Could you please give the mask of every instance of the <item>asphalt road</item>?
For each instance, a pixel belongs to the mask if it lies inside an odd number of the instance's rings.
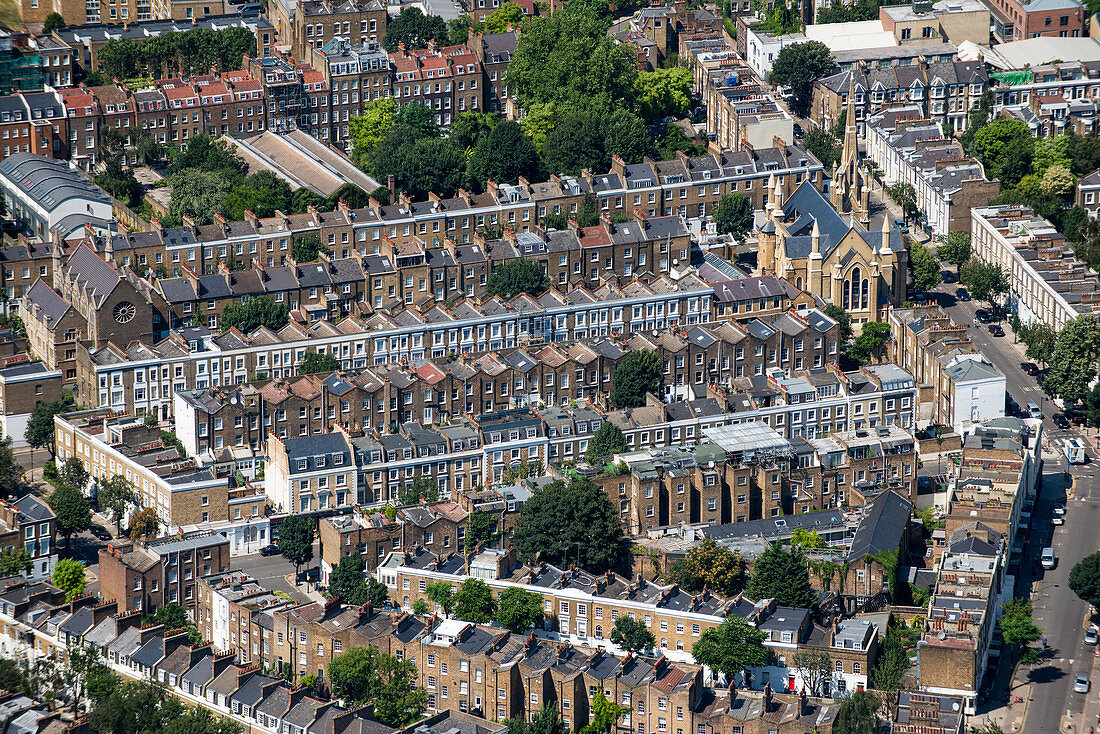
[[[1092,675],[1093,687],[1088,696],[1097,697],[1100,679],[1092,674],[1095,649],[1083,643],[1083,633],[1088,624],[1089,607],[1070,590],[1067,583],[1070,570],[1081,558],[1097,550],[1100,521],[1100,463],[1093,449],[1088,465],[1067,467],[1063,456],[1043,462],[1043,479],[1033,514],[1032,524],[1017,577],[1016,596],[1032,596],[1034,621],[1044,632],[1046,643],[1037,666],[1019,669],[1015,680],[1032,683],[1032,695],[1024,730],[1039,733],[1060,733],[1064,715],[1074,717],[1082,713],[1086,696],[1073,691],[1073,678],[1078,672]],[[970,324],[970,339],[1006,376],[1008,392],[1021,407],[1032,401],[1039,404],[1044,414],[1044,434],[1055,451],[1064,438],[1084,435],[1081,429],[1059,429],[1049,419],[1059,408],[1044,395],[1036,380],[1020,370],[1021,355],[1012,345],[1012,336],[993,337],[986,326],[974,323],[974,312],[981,306],[972,301],[955,303],[953,298],[941,302],[958,324]],[[1054,548],[1058,565],[1047,572],[1036,564],[1037,572],[1032,579],[1032,564],[1046,546]],[[1064,526],[1051,525],[1053,506],[1064,503],[1067,508]],[[957,285],[942,285],[936,290],[953,294]],[[1065,471],[1072,475],[1068,502]]]
[[[280,555],[263,556],[258,553],[231,557],[230,569],[241,570],[246,572],[267,589],[286,593],[296,601],[306,602],[310,599],[303,591],[305,584],[310,582],[303,580],[301,588],[287,581],[287,576],[294,574],[294,566]],[[319,544],[314,545],[314,559],[309,566],[315,574],[319,561]],[[310,573],[303,569],[303,579]]]

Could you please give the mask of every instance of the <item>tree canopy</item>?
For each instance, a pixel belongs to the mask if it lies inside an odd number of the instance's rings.
[[[225,305],[221,313],[220,322],[223,330],[235,328],[247,334],[262,326],[275,331],[281,329],[288,323],[289,313],[286,304],[276,302],[269,296],[259,296],[250,298],[241,302],[235,302]]]
[[[1093,316],[1083,315],[1067,323],[1058,333],[1048,371],[1043,381],[1043,388],[1069,404],[1084,401],[1089,392],[1089,386],[1097,375],[1097,362],[1100,357],[1100,326]]]
[[[730,615],[718,627],[705,630],[692,647],[692,655],[696,661],[724,674],[729,681],[746,668],[766,665],[770,659],[770,652],[762,645],[768,634],[751,626],[742,617]]]
[[[559,480],[536,490],[523,506],[513,532],[513,544],[523,562],[533,562],[537,559],[565,567],[573,563],[590,572],[601,573],[620,566],[626,558],[622,530],[617,511],[610,503],[605,492],[588,478],[580,478],[567,485]]]
[[[336,356],[328,352],[324,353],[312,352],[307,351],[303,358],[299,364],[299,373],[304,375],[337,371],[341,366],[340,362]]]
[[[718,232],[724,234],[732,234],[735,238],[740,239],[752,228],[754,214],[751,202],[741,193],[723,194],[713,211],[714,222]]]
[[[969,232],[952,232],[940,240],[935,254],[940,260],[961,266],[971,260],[971,236]]]
[[[214,31],[203,27],[183,32],[168,33],[139,40],[128,37],[110,39],[97,52],[99,70],[103,76],[122,80],[140,78],[165,78],[171,76],[189,76],[208,73],[212,67],[225,70],[240,69],[244,54],[257,54],[257,40],[251,28],[239,27]]]
[[[983,163],[987,177],[1000,179],[1003,187],[1013,187],[1031,170],[1031,159],[1035,140],[1026,124],[1022,121],[1006,118],[999,118],[982,126],[973,133],[971,148],[966,152],[977,157]]]
[[[795,110],[804,116],[811,104],[813,83],[831,71],[833,67],[833,59],[829,48],[819,41],[808,41],[804,43],[792,44],[781,49],[773,62],[770,80],[773,84],[790,87]]]
[[[1071,568],[1068,580],[1069,588],[1082,600],[1096,608],[1100,609],[1100,550],[1085,557]]]
[[[313,538],[316,524],[314,518],[301,515],[291,514],[282,523],[279,528],[278,548],[282,556],[295,566],[295,575],[297,579],[301,566],[309,563],[313,558]]]
[[[54,567],[51,579],[52,584],[66,593],[66,601],[70,601],[84,592],[87,581],[84,564],[80,561],[70,558],[65,558],[58,561]]]
[[[725,546],[719,545],[711,538],[707,538],[701,543],[693,547],[682,561],[675,564],[669,574],[669,579],[687,591],[694,593],[706,588],[719,595],[732,596],[743,590],[745,580],[745,566],[744,559],[736,555]]]
[[[497,599],[497,610],[495,621],[499,624],[518,634],[534,627],[541,623],[544,617],[544,609],[542,596],[518,587],[509,587],[501,592]]]
[[[1032,615],[1032,607],[1030,599],[1019,598],[1009,600],[1003,604],[1001,618],[997,621],[1005,643],[1014,647],[1023,661],[1027,663],[1033,663],[1037,658],[1037,652],[1029,646],[1040,639],[1043,631],[1035,625]]]
[[[1001,296],[1008,292],[1009,284],[1007,272],[999,265],[972,259],[960,267],[960,280],[969,288],[971,296],[978,301],[982,301],[992,306],[998,301]]]
[[[584,458],[591,463],[596,463],[604,458],[627,449],[627,442],[625,436],[620,428],[610,421],[603,421],[597,429],[590,440]]]
[[[33,409],[25,431],[25,439],[32,448],[49,448],[52,457],[56,458],[56,452],[54,444],[55,428],[54,417],[66,411],[69,407],[65,402],[59,400],[40,403]]]
[[[542,295],[551,285],[550,280],[539,262],[522,258],[514,258],[500,262],[494,267],[487,280],[486,287],[487,293],[498,296],[509,301],[522,293],[534,296]]]
[[[610,634],[610,639],[612,643],[617,645],[629,652],[637,653],[646,651],[655,647],[656,641],[653,635],[643,623],[635,619],[622,615],[617,618]]]
[[[404,8],[399,15],[388,22],[382,44],[386,51],[396,53],[402,43],[407,50],[426,49],[431,41],[441,46],[447,45],[449,34],[446,22],[440,16],[424,14],[417,6],[409,6]]]
[[[370,602],[375,610],[383,608],[388,600],[388,588],[371,576],[364,576],[365,562],[362,555],[358,553],[352,553],[343,557],[329,574],[329,590],[332,595],[341,597],[346,603],[357,606]]]
[[[833,724],[833,733],[838,734],[876,734],[880,725],[878,713],[881,703],[877,696],[867,690],[858,690],[842,700]]]
[[[471,187],[479,191],[483,190],[489,180],[499,184],[516,184],[521,176],[533,182],[541,177],[541,162],[535,145],[523,132],[519,124],[511,120],[503,120],[479,136],[469,160],[468,173]]]
[[[616,367],[612,375],[612,384],[611,403],[618,409],[645,406],[646,394],[651,393],[661,397],[664,383],[664,364],[659,354],[653,350],[643,349],[629,353]]]
[[[909,255],[908,260],[913,279],[914,286],[921,291],[925,291],[935,287],[941,282],[940,269],[940,263],[933,252],[923,244],[914,241],[908,247]]]
[[[754,561],[753,570],[746,589],[749,596],[754,599],[774,598],[779,606],[814,609],[817,605],[817,595],[810,585],[808,563],[800,550],[796,549],[787,550],[777,543],[773,543]]]
[[[679,118],[685,115],[691,107],[691,92],[693,81],[691,71],[685,67],[659,68],[651,72],[639,72],[635,91],[641,114],[646,120],[655,121],[668,116]]]
[[[353,647],[333,659],[329,665],[329,676],[334,694],[352,705],[373,704],[376,718],[385,725],[398,728],[406,726],[419,719],[427,704],[427,692],[417,684],[418,677],[416,667],[411,660],[399,660],[393,656],[370,647]]]
[[[42,33],[45,35],[50,35],[56,30],[64,29],[67,25],[62,15],[56,12],[50,12],[44,20]]]
[[[877,356],[880,349],[890,338],[890,328],[888,324],[881,322],[868,322],[862,325],[860,334],[850,346],[848,352],[848,356],[861,364],[868,364]]]
[[[497,604],[488,585],[482,580],[478,578],[468,578],[460,585],[454,597],[454,615],[460,619],[478,624],[484,624],[490,622],[497,612]]]
[[[67,546],[70,541],[72,535],[88,529],[91,525],[91,512],[88,502],[81,489],[63,482],[51,494],[47,500],[56,517],[56,523],[57,531],[65,537]]]
[[[558,707],[544,703],[542,708],[533,714],[530,721],[522,717],[507,719],[503,722],[508,728],[510,734],[569,734],[569,728],[562,720]]]

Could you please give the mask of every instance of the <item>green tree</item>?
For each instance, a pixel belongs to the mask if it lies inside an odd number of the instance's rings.
[[[299,373],[305,375],[328,372],[332,372],[340,369],[341,365],[336,356],[330,353],[307,352],[299,364]]]
[[[969,232],[952,232],[940,240],[936,253],[940,260],[960,266],[968,262],[971,258],[971,236]]]
[[[732,596],[743,590],[745,578],[745,566],[744,559],[730,551],[726,546],[717,544],[712,538],[706,538],[699,544],[693,547],[684,558],[670,569],[669,580],[689,592],[696,593],[705,588],[723,596]]]
[[[997,621],[1005,643],[1013,647],[1020,659],[1029,664],[1037,661],[1037,653],[1029,646],[1042,637],[1042,630],[1035,625],[1032,616],[1032,607],[1030,599],[1020,598],[1009,600],[1003,604],[1001,618]]]
[[[421,499],[429,503],[439,502],[440,494],[438,483],[425,475],[417,475],[411,483],[403,486],[399,491],[398,500],[401,506],[414,505],[420,503]]]
[[[381,141],[386,138],[393,124],[393,118],[398,108],[396,100],[390,96],[364,103],[362,112],[349,120],[349,132],[353,145],[351,157],[359,167],[365,170],[372,170],[371,154]]]
[[[498,9],[487,15],[483,24],[484,32],[493,34],[505,32],[511,28],[519,29],[526,17],[521,7],[512,2],[505,2]],[[465,43],[465,37],[462,42]]]
[[[807,530],[803,528],[796,528],[792,533],[790,542],[791,546],[805,550],[810,549],[820,549],[825,547],[825,540],[814,530]]]
[[[174,221],[181,221],[183,217],[190,217],[198,226],[212,223],[215,214],[223,211],[225,203],[233,184],[219,172],[196,169],[183,169],[168,178],[172,191],[169,207],[169,213]]]
[[[40,403],[33,409],[25,431],[25,440],[34,449],[49,448],[52,458],[56,459],[56,453],[54,441],[55,433],[54,416],[65,412],[70,407],[61,400],[44,403]]]
[[[972,297],[993,307],[1001,296],[1008,292],[1009,286],[1008,273],[999,265],[980,261],[972,258],[968,263],[960,267],[960,279],[969,289]]]
[[[973,135],[970,154],[976,156],[983,163],[987,177],[1000,179],[1003,187],[1014,187],[1031,168],[1031,157],[1035,140],[1026,124],[1021,121],[1007,118],[998,118],[976,130]]]
[[[909,182],[899,182],[888,187],[887,191],[891,197],[898,205],[902,210],[904,219],[907,221],[914,220],[919,216],[920,212],[917,202],[915,189]]]
[[[518,258],[503,261],[496,265],[490,274],[486,284],[486,292],[491,295],[496,295],[506,300],[510,300],[522,293],[537,296],[545,292],[550,286],[550,281],[541,264],[534,260]]]
[[[655,121],[668,116],[679,118],[684,116],[691,108],[691,93],[693,81],[691,71],[684,67],[658,69],[651,72],[639,72],[636,84],[636,95],[642,116],[648,121]]]
[[[534,181],[539,177],[541,164],[537,150],[532,142],[523,132],[519,124],[514,121],[506,120],[497,124],[479,138],[469,161],[468,168],[471,183],[478,190],[483,190],[487,181],[493,181],[499,184],[516,184],[520,176]]]
[[[462,583],[454,597],[454,616],[460,619],[478,624],[484,624],[490,622],[496,613],[497,605],[490,588],[483,580],[475,578],[469,578]]]
[[[838,336],[838,341],[842,344],[847,342],[852,337],[851,315],[840,306],[835,304],[827,304],[824,311],[827,316],[837,322],[839,327]]]
[[[65,28],[67,24],[61,14],[56,12],[52,12],[45,17],[42,31],[43,35],[50,35],[55,31]]]
[[[1072,167],[1071,154],[1071,136],[1065,135],[1056,135],[1036,139],[1033,145],[1032,160],[1032,172],[1041,177],[1051,166],[1059,166],[1068,170]]]
[[[90,476],[85,469],[82,461],[76,457],[69,457],[64,463],[59,471],[58,480],[60,484],[74,488],[83,494],[87,487],[90,480]]]
[[[469,40],[469,31],[472,26],[472,20],[465,14],[447,21],[448,37],[448,41],[447,45],[453,46],[466,44]]]
[[[643,652],[654,648],[656,643],[654,636],[643,623],[626,616],[621,616],[616,619],[610,634],[610,641],[625,650],[634,653]]]
[[[498,610],[494,621],[515,633],[520,634],[538,625],[543,621],[544,615],[543,597],[539,594],[527,591],[519,587],[509,587],[501,592],[497,599]]]
[[[361,554],[354,552],[341,558],[339,562],[332,570],[329,575],[329,591],[332,595],[341,597],[348,604],[359,605],[365,603],[367,599],[363,598],[365,562]]]
[[[935,287],[941,282],[940,269],[940,262],[929,248],[918,242],[912,241],[908,248],[908,259],[914,285],[919,291],[925,291]]]
[[[536,490],[523,506],[513,532],[513,544],[523,562],[533,562],[537,559],[560,565],[569,565],[572,561],[589,572],[600,573],[621,566],[625,558],[622,528],[616,508],[612,507],[605,492],[590,480],[581,477],[567,485],[559,480]]]
[[[605,419],[596,430],[585,453],[585,459],[594,464],[604,458],[627,450],[627,444],[625,436],[620,428],[612,422]]]
[[[100,510],[106,512],[112,521],[116,523],[117,534],[121,534],[121,523],[130,507],[134,506],[136,502],[135,488],[132,483],[121,474],[114,474],[104,482],[101,482],[97,492],[97,499]]]
[[[799,672],[799,676],[806,685],[809,695],[814,696],[823,695],[823,683],[832,678],[834,667],[833,661],[827,652],[820,650],[807,649],[804,651],[795,653],[792,659],[793,667]]]
[[[831,171],[840,160],[842,153],[842,147],[840,142],[825,126],[813,125],[806,131],[802,142],[805,149],[821,162],[827,171]]]
[[[289,322],[289,313],[285,304],[276,302],[269,296],[251,297],[243,302],[227,304],[223,309],[219,320],[224,331],[235,328],[247,334],[262,326],[275,331],[279,330]]]
[[[718,627],[705,630],[692,647],[692,655],[697,663],[708,666],[714,670],[723,673],[729,681],[747,668],[766,665],[770,659],[770,654],[763,644],[768,634],[751,626],[742,617],[730,615]]]
[[[389,175],[393,175],[398,189],[414,199],[425,199],[430,192],[446,198],[454,195],[466,180],[466,162],[464,154],[449,140],[416,132],[411,126],[397,124],[375,150],[373,156],[373,175],[380,180],[386,180]]]
[[[32,557],[26,549],[12,546],[0,551],[0,577],[20,574],[31,570],[33,561]],[[11,690],[9,689],[4,689],[0,684],[0,690]]]
[[[427,584],[425,591],[428,598],[442,609],[445,615],[449,615],[454,607],[455,593],[450,582],[442,581]]]
[[[47,501],[56,516],[56,530],[64,536],[68,547],[72,535],[88,529],[91,525],[91,512],[87,500],[80,489],[63,483],[51,493]]]
[[[0,498],[8,498],[20,488],[20,478],[24,469],[16,462],[14,451],[12,447],[12,437],[3,435],[0,430]]]
[[[375,648],[355,647],[335,657],[329,665],[329,676],[334,694],[351,705],[372,704],[377,720],[390,727],[404,727],[419,719],[427,704],[427,692],[416,684],[418,678],[416,666],[409,660],[400,660]]]
[[[431,610],[428,603],[425,599],[421,598],[415,600],[412,607],[412,614],[419,616],[424,616],[429,614]]]
[[[899,690],[903,688],[904,679],[910,667],[909,655],[902,643],[894,637],[887,636],[884,641],[879,658],[871,672],[870,681],[872,687],[876,690],[882,692],[887,700],[893,700]]]
[[[877,696],[867,690],[858,690],[842,700],[833,723],[833,734],[877,734],[880,724],[878,713],[881,703]]]
[[[694,139],[688,138],[682,127],[678,125],[670,125],[665,127],[665,134],[656,141],[657,157],[661,160],[670,160],[676,158],[679,151],[690,157],[694,157],[706,155],[707,151],[706,147],[700,144]]]
[[[848,356],[861,364],[869,364],[875,357],[881,348],[890,338],[890,328],[888,324],[880,322],[868,322],[862,325],[860,334],[851,345],[848,351]]]
[[[497,535],[496,519],[492,513],[483,511],[475,511],[468,516],[464,544],[464,551],[468,553],[473,551],[479,543],[493,541]]]
[[[777,85],[790,87],[793,98],[792,107],[802,116],[806,116],[812,100],[813,83],[832,70],[834,64],[830,49],[818,40],[786,46],[780,51],[773,63],[769,81]]]
[[[504,720],[504,725],[508,727],[509,734],[569,734],[569,727],[563,722],[558,707],[544,703],[542,708],[534,713],[530,721],[522,717],[513,718]]]
[[[297,580],[301,566],[310,563],[314,557],[313,544],[315,525],[314,518],[302,515],[291,514],[284,520],[279,529],[278,547],[281,555],[295,566],[295,579]]]
[[[784,549],[779,543],[773,543],[756,559],[746,590],[749,597],[757,600],[773,598],[779,606],[814,609],[817,605],[817,596],[810,584],[808,564],[802,552],[798,548]]]
[[[1024,331],[1022,337],[1026,345],[1025,357],[1047,365],[1052,361],[1058,335],[1053,328],[1044,323],[1038,323],[1017,331]]]
[[[546,135],[542,150],[545,161],[545,167],[549,173],[578,175],[582,169],[599,170],[606,170],[610,160],[604,149],[604,142],[598,115],[592,110],[579,109],[566,112],[557,123]]]
[[[598,688],[596,695],[592,700],[591,717],[590,722],[585,727],[581,728],[578,734],[611,734],[616,731],[616,724],[622,716],[631,710],[607,699],[604,694],[602,688]]]
[[[159,522],[155,508],[150,507],[140,509],[131,516],[127,534],[135,544],[143,537],[151,539],[159,536]]]
[[[787,7],[785,0],[776,0],[773,4],[771,10],[766,12],[765,18],[759,27],[766,32],[778,35],[787,35],[801,31],[801,23],[797,15],[792,9]]]
[[[753,208],[751,203],[742,193],[724,194],[712,211],[717,232],[724,234],[732,234],[735,238],[740,239],[751,229],[753,222]]]
[[[1069,575],[1068,583],[1071,590],[1081,599],[1095,608],[1100,608],[1100,551],[1087,555],[1073,567]]]
[[[664,384],[664,368],[663,361],[656,351],[644,349],[631,352],[616,366],[612,376],[612,384],[611,403],[618,409],[645,406],[646,393],[661,396]]]
[[[1065,165],[1054,165],[1047,168],[1041,179],[1041,188],[1044,193],[1066,199],[1074,193],[1076,185],[1076,178]]]
[[[82,594],[87,583],[84,564],[76,559],[66,558],[58,561],[54,568],[51,578],[52,584],[65,592],[67,602]]]
[[[425,49],[432,40],[442,47],[447,44],[449,34],[445,21],[438,15],[426,15],[417,7],[411,6],[403,9],[401,13],[387,24],[382,44],[386,51],[393,53],[397,52],[401,43],[407,49]]]
[[[163,625],[165,630],[174,630],[183,628],[189,625],[190,621],[187,616],[186,611],[180,604],[174,602],[170,602],[158,608],[156,612],[148,618],[149,622]]]
[[[1043,382],[1043,388],[1069,404],[1083,401],[1089,393],[1089,387],[1097,375],[1097,362],[1100,357],[1100,326],[1093,316],[1083,315],[1067,323],[1058,334],[1049,368]]]
[[[327,202],[326,198],[305,187],[300,187],[291,194],[290,213],[299,214],[307,212],[310,206],[316,207],[318,210],[322,210],[327,206]]]
[[[8,691],[13,693],[18,692],[29,693],[32,687],[25,674],[15,659],[9,657],[7,658],[0,658],[0,690]]]
[[[1080,176],[1088,174],[1100,167],[1100,139],[1092,136],[1076,136],[1072,136],[1072,144],[1070,149],[1071,163],[1071,169],[1074,174]]]
[[[286,211],[291,207],[292,193],[289,183],[270,171],[262,170],[249,176],[230,190],[227,196],[221,213],[230,221],[244,220],[246,211],[262,218],[271,217],[278,211]]]
[[[292,256],[296,263],[306,263],[318,261],[318,257],[321,252],[329,252],[329,248],[322,244],[319,236],[315,234],[306,234],[294,238],[292,248]]]

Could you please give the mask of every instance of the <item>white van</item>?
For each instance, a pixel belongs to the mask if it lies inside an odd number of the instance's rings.
[[[1041,556],[1041,564],[1044,569],[1054,569],[1056,561],[1052,546],[1047,548],[1043,549]]]
[[[1084,464],[1087,460],[1087,455],[1084,442],[1077,438],[1070,438],[1065,440],[1064,445],[1064,453],[1069,464]]]

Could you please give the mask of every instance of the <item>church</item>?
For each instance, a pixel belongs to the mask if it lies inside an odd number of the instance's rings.
[[[811,184],[803,182],[785,201],[781,184],[773,178],[768,184],[773,193],[765,207],[766,220],[758,232],[758,267],[761,275],[772,275],[785,279],[790,283],[848,311],[854,324],[883,320],[886,306],[899,304],[906,295],[907,271],[907,253],[900,233],[886,213],[880,232],[870,231],[870,183],[858,160],[857,131],[853,104],[854,96],[850,93],[842,160],[834,171],[829,200]]]

